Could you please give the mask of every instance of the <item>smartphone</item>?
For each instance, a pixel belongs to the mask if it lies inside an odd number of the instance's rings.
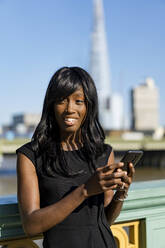
[[[122,170],[128,171],[126,172],[129,173],[129,168],[128,164],[131,163],[133,163],[134,167],[135,167],[138,162],[142,157],[143,155],[143,151],[139,150],[130,150],[126,152],[124,156],[121,160],[122,163],[123,161],[124,165],[122,168]]]

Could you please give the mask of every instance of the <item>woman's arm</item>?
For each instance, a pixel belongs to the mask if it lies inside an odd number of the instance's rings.
[[[99,194],[108,190],[112,190],[118,186],[121,187],[122,185],[121,178],[120,178],[123,172],[113,175],[113,170],[123,167],[123,163],[119,163],[98,168],[88,181],[78,187],[58,202],[46,207],[40,209],[40,195],[39,191],[38,178],[36,172],[35,167],[31,161],[23,154],[19,153],[17,163],[18,187],[18,197],[21,215],[25,232],[29,235],[34,235],[46,231],[62,221],[71,214],[73,210],[77,208],[85,199],[93,195]]]
[[[39,191],[38,180],[35,168],[32,162],[24,155],[19,153],[17,163],[18,187],[18,197],[20,210],[24,228],[25,232],[29,235],[35,235],[43,232],[49,229],[62,221],[76,208],[84,201],[86,197],[85,194],[84,185],[82,185],[77,188],[57,203],[51,205],[40,209],[40,195]]]
[[[108,221],[110,225],[113,224],[113,223],[120,213],[120,212],[122,208],[123,202],[116,202],[113,200],[114,194],[115,193],[111,190],[104,192],[104,201],[105,213]],[[115,163],[114,156],[114,152],[112,151],[110,155],[108,160],[108,164],[113,164]]]
[[[104,207],[107,207],[110,203],[111,202],[114,195],[114,194],[113,190],[108,190],[110,191],[105,191],[104,194]],[[114,164],[115,160],[114,162],[114,153],[112,149],[112,153],[111,151],[109,158],[108,159],[108,165]]]
[[[122,208],[123,204],[123,202],[119,201],[115,201],[114,199],[116,198],[112,198],[111,203],[107,206],[105,208],[105,213],[109,224],[112,225],[117,217],[118,217]],[[118,197],[122,199],[123,198],[124,200],[124,196],[122,192],[121,194],[117,192],[114,197]]]
[[[130,172],[128,176],[125,174],[122,178],[123,183],[124,181],[124,190],[122,191],[117,190],[114,196],[114,192],[112,190],[104,192],[104,201],[105,213],[108,221],[110,225],[112,225],[117,217],[118,217],[122,208],[124,199],[126,194],[127,194],[129,187],[132,182],[133,176],[135,172],[135,171],[132,164],[129,164],[130,170],[129,170]],[[114,158],[114,154],[112,151],[108,160],[108,164],[113,164],[115,163]],[[122,169],[118,169],[119,174],[121,170]]]

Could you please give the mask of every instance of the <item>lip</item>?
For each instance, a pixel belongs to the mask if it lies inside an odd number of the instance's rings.
[[[73,126],[77,121],[77,118],[67,117],[65,117],[64,120],[65,125],[69,126]]]
[[[64,119],[78,119],[78,117],[74,116],[72,116],[68,115],[67,117],[67,115],[62,118]]]

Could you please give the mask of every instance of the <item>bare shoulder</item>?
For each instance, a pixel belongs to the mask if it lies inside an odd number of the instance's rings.
[[[36,173],[36,170],[34,165],[30,159],[28,157],[21,153],[18,153],[17,158],[17,172],[20,173],[20,172],[29,171],[30,174],[30,172],[32,173]]]
[[[23,154],[22,153],[18,153],[17,160],[17,172],[18,192],[18,199],[21,210],[23,216],[39,208],[40,203],[39,198],[39,191],[38,178],[35,167],[31,160]]]

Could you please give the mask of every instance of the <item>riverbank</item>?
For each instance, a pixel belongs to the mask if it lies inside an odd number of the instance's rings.
[[[16,194],[17,190],[17,180],[16,175],[6,175],[8,176],[3,175],[1,176],[0,177],[0,196],[2,196]]]
[[[165,169],[147,168],[137,168],[136,171],[134,179],[134,182],[143,181],[156,180],[165,179]],[[2,174],[4,175],[0,175],[0,196],[2,196],[16,194],[17,190],[17,180],[16,175],[6,175]]]

